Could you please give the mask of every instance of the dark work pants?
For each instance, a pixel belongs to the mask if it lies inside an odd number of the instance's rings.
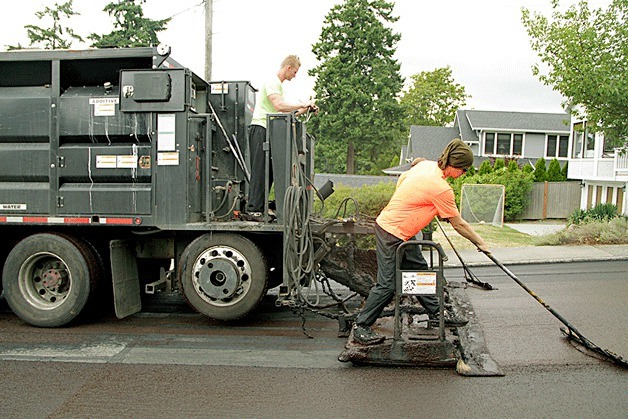
[[[375,227],[377,261],[378,265],[377,274],[377,283],[371,290],[363,308],[356,318],[355,324],[365,326],[371,326],[376,320],[395,294],[396,274],[396,253],[398,246],[404,241],[382,229],[376,222]],[[428,268],[427,263],[419,250],[419,246],[406,246],[403,251],[401,268],[411,270],[424,270]],[[418,300],[429,313],[438,313],[439,307],[437,296],[417,296]]]
[[[251,165],[251,176],[249,186],[247,205],[247,213],[258,212],[264,212],[265,186],[265,154],[263,149],[263,145],[266,140],[266,128],[258,125],[251,125],[249,129],[249,142]],[[269,169],[269,188],[273,181],[272,168],[272,159]]]

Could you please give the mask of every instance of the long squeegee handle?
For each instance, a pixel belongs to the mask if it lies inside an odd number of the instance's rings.
[[[490,259],[534,298],[541,304],[553,315],[565,325],[568,331],[563,330],[568,337],[575,337],[575,340],[580,342],[584,347],[597,353],[621,367],[628,368],[628,361],[622,357],[611,351],[599,347],[584,336],[564,318],[547,304],[523,283],[506,267],[500,262],[489,252],[484,252],[489,259]]]
[[[551,313],[572,332],[579,337],[588,342],[590,342],[579,332],[563,317],[553,309],[546,303],[535,293],[517,278],[515,274],[513,273],[489,252],[484,252],[486,256],[496,264],[500,268],[519,285],[530,295],[534,298],[544,307]]]

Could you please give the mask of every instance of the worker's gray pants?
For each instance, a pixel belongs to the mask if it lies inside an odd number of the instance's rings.
[[[263,149],[263,145],[266,140],[266,128],[258,125],[251,125],[249,129],[249,147],[251,166],[251,173],[248,192],[247,209],[247,213],[258,212],[264,212],[265,186],[265,153]],[[269,188],[273,181],[272,166],[272,159],[269,169]]]
[[[396,281],[396,253],[398,246],[404,241],[382,229],[376,222],[375,227],[377,261],[378,265],[377,274],[377,283],[371,290],[363,308],[356,318],[355,324],[365,326],[371,326],[394,296]],[[411,270],[424,270],[429,267],[418,247],[409,245],[404,248],[401,268]],[[438,313],[439,307],[437,296],[418,296],[418,300],[428,312],[434,314]]]

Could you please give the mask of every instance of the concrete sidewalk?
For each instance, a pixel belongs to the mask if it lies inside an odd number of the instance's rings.
[[[566,224],[564,223],[556,223],[534,222],[520,222],[516,223],[509,223],[503,224],[506,226],[532,236],[540,236],[555,233],[565,228]]]
[[[563,245],[561,246],[534,246],[491,249],[494,257],[503,264],[547,263],[564,262],[619,260],[628,260],[628,245]],[[469,266],[476,266],[493,265],[492,261],[484,254],[474,249],[457,249],[464,263]],[[459,259],[446,242],[443,246],[448,259],[444,264],[445,267],[461,266]]]

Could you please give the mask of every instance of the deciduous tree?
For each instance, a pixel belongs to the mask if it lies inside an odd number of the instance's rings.
[[[456,111],[465,106],[467,100],[470,96],[466,94],[464,87],[454,81],[451,68],[448,66],[430,71],[423,72],[411,76],[412,83],[404,93],[400,101],[405,113],[405,125],[408,130],[411,125],[434,126],[447,126],[454,122]]]
[[[572,106],[582,105],[591,124],[600,127],[607,139],[613,140],[620,146],[628,137],[628,99],[628,35],[628,0],[613,0],[606,10],[600,9],[590,9],[586,0],[582,0],[563,11],[559,11],[559,0],[551,0],[553,11],[551,18],[546,17],[539,13],[532,13],[527,9],[522,9],[522,21],[531,39],[531,46],[538,54],[542,64],[538,64],[533,67],[533,72],[543,82],[563,94]]]

